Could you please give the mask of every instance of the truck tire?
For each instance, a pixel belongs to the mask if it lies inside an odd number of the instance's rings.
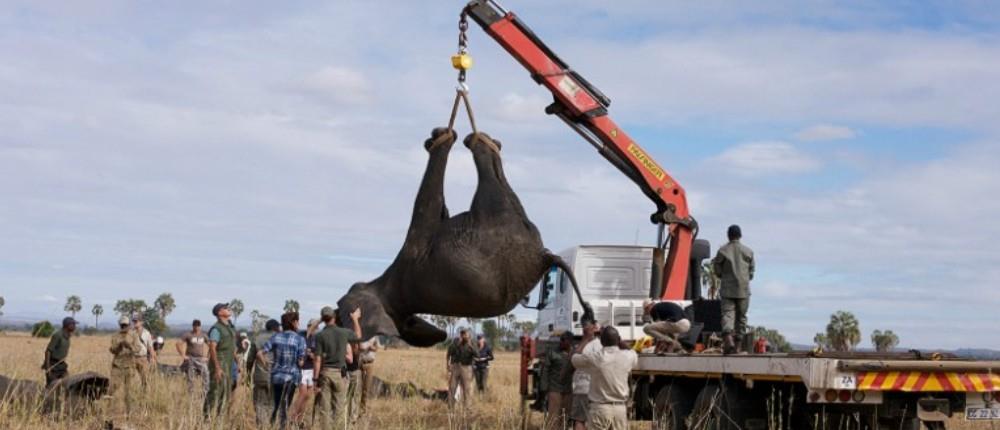
[[[711,257],[711,246],[708,240],[702,239],[697,239],[693,241],[690,259],[699,263],[703,260]]]
[[[701,430],[742,430],[744,419],[738,396],[738,389],[730,384],[722,383],[722,385],[713,382],[705,386],[698,395],[690,415],[691,428]]]
[[[652,430],[686,430],[685,421],[691,412],[694,403],[691,394],[681,386],[676,384],[668,383],[660,388],[654,400],[654,408],[652,416]]]

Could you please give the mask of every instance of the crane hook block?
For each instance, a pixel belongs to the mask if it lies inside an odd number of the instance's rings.
[[[472,60],[471,56],[465,53],[459,53],[451,57],[452,66],[458,70],[469,70],[472,66]]]

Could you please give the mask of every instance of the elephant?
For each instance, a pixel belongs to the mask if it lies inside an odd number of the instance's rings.
[[[53,381],[47,388],[35,381],[11,378],[0,374],[0,410],[17,410],[24,409],[43,412],[50,415],[71,416],[77,416],[83,414],[92,407],[94,402],[108,393],[109,385],[109,378],[94,372],[85,372],[78,374],[72,375]]]
[[[464,138],[464,144],[472,153],[478,176],[478,184],[469,210],[450,217],[443,195],[444,176],[450,151],[458,136],[452,129],[436,128],[424,142],[429,158],[417,194],[409,227],[402,247],[394,260],[381,276],[371,281],[355,283],[338,302],[341,321],[350,321],[346,314],[357,308],[362,310],[361,326],[364,338],[379,334],[399,337],[412,346],[431,346],[446,339],[446,333],[415,314],[429,314],[483,318],[505,314],[527,295],[550,267],[559,267],[567,274],[579,298],[579,291],[573,272],[561,258],[544,248],[539,231],[528,218],[518,198],[505,178],[500,155],[501,143],[484,133],[473,133]]]

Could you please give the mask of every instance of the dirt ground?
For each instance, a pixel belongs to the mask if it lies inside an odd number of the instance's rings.
[[[520,419],[517,373],[519,356],[515,353],[498,353],[491,371],[491,391],[483,398],[477,398],[467,416],[450,412],[444,402],[416,398],[376,400],[370,407],[370,412],[355,428],[370,429],[519,429]],[[200,399],[189,396],[183,377],[166,377],[157,376],[142,400],[135,405],[129,422],[115,421],[123,428],[146,429],[207,429],[211,428],[250,429],[255,427],[248,389],[244,387],[238,389],[229,415],[224,422],[207,423],[202,419]],[[391,349],[378,354],[376,375],[385,380],[396,382],[409,381],[424,389],[442,389],[447,387],[443,351],[434,349]],[[12,377],[43,381],[40,366],[47,339],[35,339],[20,333],[0,333],[0,373]],[[0,429],[98,429],[110,416],[99,409],[78,419],[57,421],[50,420],[28,411],[3,408],[0,412]],[[71,372],[96,371],[107,375],[110,369],[109,336],[81,336],[74,339],[68,363]],[[983,430],[1000,428],[1000,424],[974,423],[955,420],[948,428],[960,430]],[[172,338],[163,351],[161,363],[180,364]],[[537,428],[542,416],[533,413],[530,428]],[[633,423],[632,429],[650,429],[649,423]]]

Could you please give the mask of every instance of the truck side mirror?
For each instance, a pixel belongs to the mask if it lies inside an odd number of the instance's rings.
[[[553,267],[544,275],[542,282],[542,286],[538,305],[538,309],[544,309],[549,304],[550,296],[555,289],[555,285],[559,279],[559,268]]]

